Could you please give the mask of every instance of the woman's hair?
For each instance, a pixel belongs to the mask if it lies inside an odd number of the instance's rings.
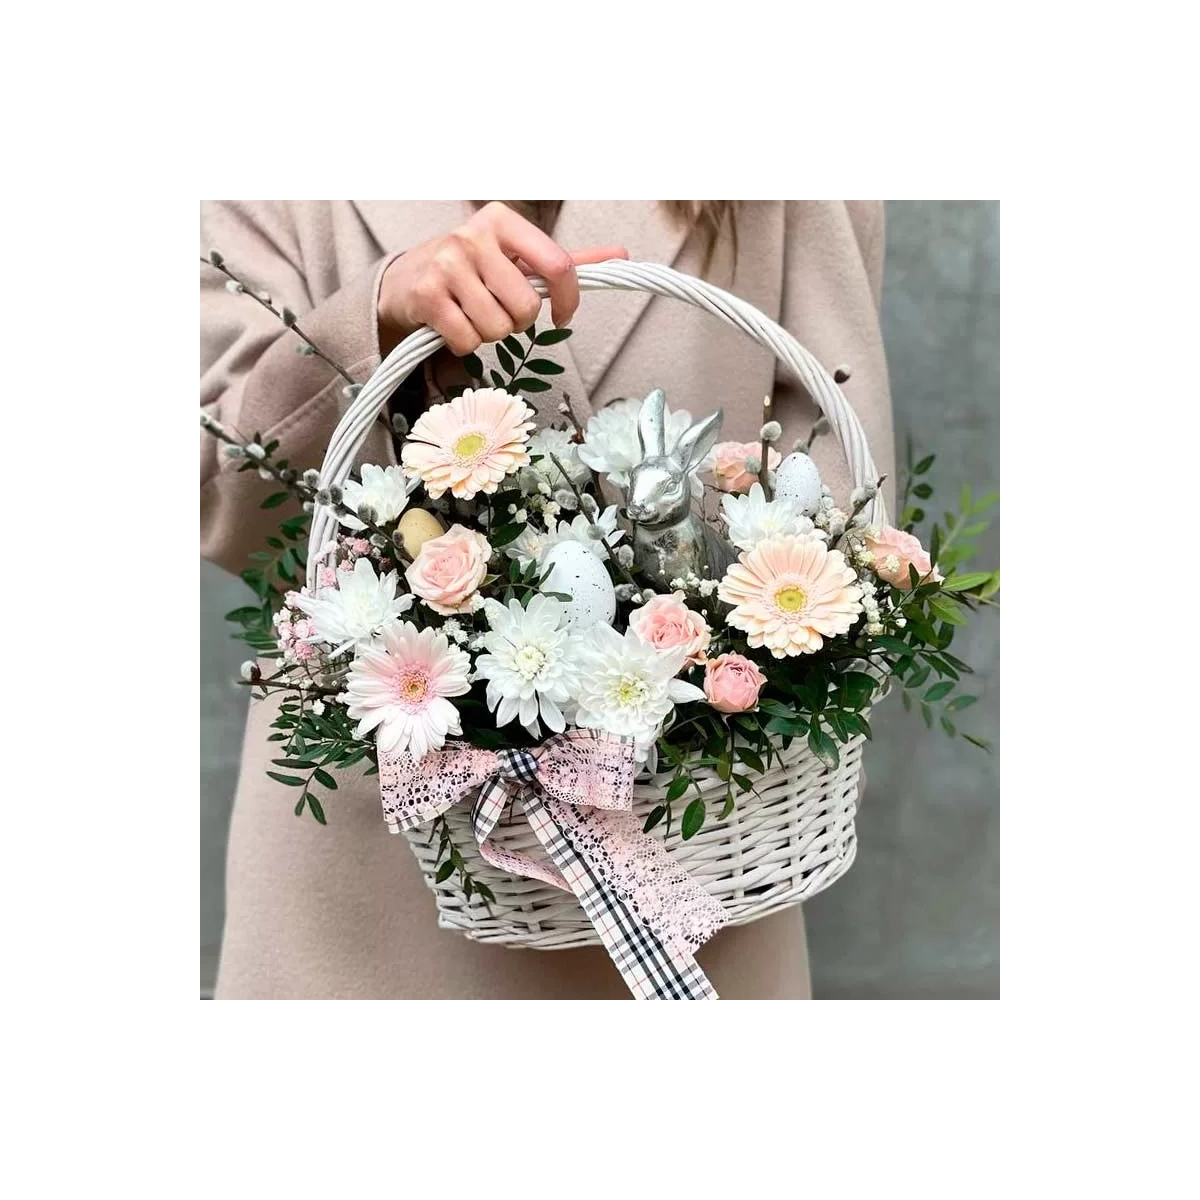
[[[711,265],[717,242],[728,224],[735,263],[737,254],[737,201],[725,200],[665,200],[659,202],[671,218],[686,228],[688,235],[698,233],[704,243],[704,263],[702,271],[706,272]],[[561,200],[509,200],[503,202],[545,231],[551,230],[562,204]]]

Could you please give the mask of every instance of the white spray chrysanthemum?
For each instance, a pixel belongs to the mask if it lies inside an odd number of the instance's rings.
[[[343,498],[345,505],[356,512],[365,507],[371,509],[375,524],[387,524],[400,516],[407,504],[408,498],[419,482],[416,478],[407,480],[401,466],[380,467],[366,463],[360,470],[361,482],[348,480],[343,487]],[[338,520],[343,526],[356,531],[367,527],[353,516],[339,515]]]
[[[779,536],[806,537],[814,532],[813,522],[804,515],[798,502],[779,498],[767,501],[762,484],[755,482],[746,495],[729,494],[722,498],[722,509],[728,528],[730,541],[741,550],[750,551],[762,541]]]
[[[615,547],[625,535],[618,527],[618,511],[616,505],[611,505],[593,518],[583,514],[578,515],[569,522],[560,521],[553,530],[551,544],[571,540],[581,542],[599,558],[608,558],[605,546]]]
[[[638,433],[638,421],[643,403],[641,399],[634,398],[614,402],[589,419],[583,444],[578,447],[578,457],[589,467],[607,476],[616,487],[625,488],[629,481],[629,473],[645,456]],[[668,407],[665,412],[666,446],[670,453],[680,436],[693,422],[687,410],[672,412]]]
[[[566,481],[551,455],[559,460],[573,483],[580,487],[590,481],[590,469],[580,460],[578,444],[572,441],[572,436],[568,431],[545,427],[531,436],[527,445],[531,460],[528,466],[522,467],[518,473],[518,483],[525,493],[535,493],[543,490],[543,485],[548,485],[551,490],[563,487]]]
[[[571,638],[565,626],[566,609],[558,600],[536,594],[525,608],[515,599],[506,606],[494,600],[486,600],[482,608],[492,630],[481,637],[485,652],[475,662],[478,677],[488,680],[486,692],[488,706],[495,714],[498,728],[517,718],[534,738],[540,735],[539,717],[552,732],[562,732],[567,724],[564,709],[570,699],[573,682],[573,655],[567,651]]]
[[[574,639],[571,649],[576,671],[575,724],[635,738],[639,760],[644,761],[675,704],[703,700],[705,694],[697,687],[675,677],[686,665],[687,649],[659,651],[641,641],[631,629],[623,636],[607,624],[596,624]]]
[[[315,634],[305,640],[312,643],[321,642],[332,646],[331,656],[336,656],[352,646],[364,644],[394,623],[414,603],[412,594],[396,595],[399,579],[396,570],[378,578],[369,558],[358,558],[350,572],[338,571],[337,586],[322,588],[315,597],[298,596],[294,605],[311,618]]]

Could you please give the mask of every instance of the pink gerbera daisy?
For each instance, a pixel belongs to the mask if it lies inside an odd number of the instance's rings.
[[[456,497],[468,500],[479,492],[494,494],[502,478],[530,462],[526,444],[534,427],[532,409],[521,399],[498,388],[467,390],[451,401],[432,407],[416,421],[402,451],[403,467],[420,478],[430,496],[436,499],[448,490]]]
[[[347,679],[345,696],[349,716],[359,721],[355,736],[361,737],[375,728],[378,749],[387,753],[410,752],[417,761],[432,749],[441,749],[448,734],[462,734],[458,709],[445,697],[461,695],[469,690],[470,657],[450,644],[445,635],[429,627],[419,631],[410,621],[387,626],[379,638],[358,650]]]
[[[862,611],[860,586],[840,551],[830,550],[820,541],[788,536],[766,540],[749,552],[742,553],[721,581],[717,595],[734,608],[727,617],[727,623],[747,633],[750,647],[767,647],[776,658],[820,651],[824,638],[845,634]]]

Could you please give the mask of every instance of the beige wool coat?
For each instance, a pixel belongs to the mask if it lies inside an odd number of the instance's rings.
[[[326,803],[327,827],[292,816],[293,794],[263,773],[275,749],[266,740],[275,705],[268,699],[251,703],[228,849],[226,921],[217,998],[625,998],[625,988],[602,948],[544,952],[482,946],[437,927],[434,903],[403,840],[386,833],[374,778],[344,778]],[[892,475],[893,439],[886,367],[878,317],[884,239],[882,202],[754,201],[739,205],[737,255],[722,241],[705,276],[778,320],[829,368],[844,364],[852,373],[843,390],[863,422],[877,466]],[[357,380],[364,381],[381,360],[375,307],[382,270],[397,253],[457,227],[475,210],[468,201],[220,202],[202,205],[201,248],[217,248],[236,274],[298,313],[303,331]],[[553,421],[563,394],[581,420],[613,400],[664,387],[670,404],[700,417],[722,406],[725,439],[757,439],[762,397],[772,391],[787,447],[815,418],[811,402],[776,374],[774,357],[739,332],[682,302],[634,293],[586,293],[571,324],[575,335],[552,350],[565,369],[553,390],[532,398],[544,421]],[[295,353],[296,338],[248,297],[228,293],[218,272],[201,267],[201,400],[207,411],[245,434],[280,440],[279,454],[299,468],[318,466],[344,403],[341,380],[320,359]],[[806,998],[810,991],[802,911],[799,907],[717,935],[697,956],[723,998]],[[704,246],[673,223],[655,201],[565,201],[550,235],[567,250],[598,244],[624,244],[631,257],[701,274]],[[258,505],[274,487],[224,459],[206,434],[201,441],[201,553],[231,571],[240,571],[279,521]],[[824,437],[813,451],[824,478],[843,496],[850,484],[836,444]],[[395,462],[390,436],[378,422],[359,461]]]

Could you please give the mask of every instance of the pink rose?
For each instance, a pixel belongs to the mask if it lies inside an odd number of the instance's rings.
[[[406,578],[412,592],[423,599],[436,612],[445,615],[466,611],[474,594],[484,579],[492,549],[485,537],[456,523],[445,534],[428,540],[422,545],[416,558],[406,571]]]
[[[719,711],[728,713],[748,711],[757,705],[760,691],[767,681],[766,677],[752,661],[741,655],[730,652],[707,662],[703,687],[706,696],[711,706]]]
[[[714,451],[716,459],[714,472],[719,490],[738,494],[748,492],[753,483],[759,481],[759,473],[748,469],[748,461],[760,462],[761,456],[761,444],[753,442],[747,443],[725,442],[717,444]],[[778,452],[770,447],[768,455],[768,468],[773,471],[780,465],[781,459]]]
[[[630,618],[630,626],[641,641],[657,650],[687,649],[688,663],[699,664],[705,661],[705,652],[711,640],[711,632],[702,615],[688,608],[684,602],[684,592],[675,592],[669,595],[658,595],[634,611]]]
[[[319,568],[317,584],[318,588],[333,587],[337,586],[337,577],[335,569],[329,566],[323,566]]]
[[[878,535],[867,535],[866,546],[873,556],[873,569],[881,579],[899,588],[907,589],[910,585],[909,566],[915,567],[921,581],[932,575],[933,582],[941,582],[943,577],[932,566],[930,558],[916,537],[909,533],[886,526]]]

